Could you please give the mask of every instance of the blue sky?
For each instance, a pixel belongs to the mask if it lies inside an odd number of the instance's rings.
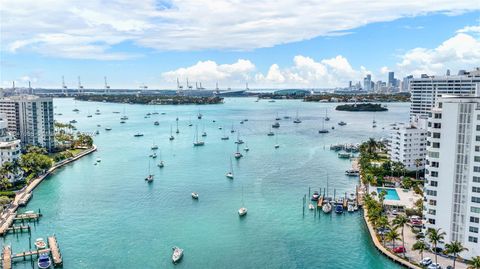
[[[42,28],[39,22],[52,23],[49,18],[42,17],[32,23],[40,25],[27,30],[19,26],[21,21],[18,16],[9,18],[8,10],[2,9],[2,16],[19,22],[10,22],[2,25],[1,74],[2,87],[8,87],[14,79],[19,87],[25,85],[27,80],[31,80],[34,87],[60,87],[62,74],[70,88],[76,87],[77,76],[81,76],[85,87],[102,87],[104,74],[113,88],[135,88],[144,83],[151,88],[174,88],[177,76],[183,82],[187,77],[192,81],[202,81],[204,86],[213,87],[218,80],[221,87],[242,87],[247,80],[251,88],[260,87],[316,87],[342,87],[350,80],[359,81],[367,73],[371,73],[374,80],[386,80],[386,71],[393,70],[400,77],[407,74],[442,73],[448,68],[456,72],[458,68],[469,69],[480,65],[480,14],[478,5],[476,10],[451,11],[447,16],[444,11],[423,13],[420,9],[419,14],[386,16],[385,21],[371,21],[359,17],[357,27],[346,19],[323,17],[315,21],[322,29],[317,31],[315,25],[307,21],[308,27],[299,22],[292,22],[292,29],[300,33],[292,34],[279,28],[286,23],[282,20],[272,21],[272,27],[263,29],[264,21],[245,30],[231,31],[217,22],[206,23],[199,21],[203,28],[182,20],[167,18],[173,21],[164,35],[163,27],[153,28],[163,24],[156,15],[144,21],[130,16],[123,21],[105,21],[88,12],[91,7],[75,8],[72,12],[83,19],[53,30],[49,27]],[[247,19],[237,24],[248,25],[255,22]],[[171,31],[172,25],[182,27],[182,31]],[[331,21],[343,26],[325,27]],[[175,3],[163,2],[170,10]],[[296,16],[289,13],[287,23]],[[179,4],[178,9],[189,9]],[[203,32],[197,36],[190,33]],[[55,17],[55,8],[51,15]],[[97,37],[107,32],[104,37]]]

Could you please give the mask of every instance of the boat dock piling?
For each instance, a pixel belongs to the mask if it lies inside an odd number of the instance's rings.
[[[31,230],[31,227],[28,225],[13,225],[7,229],[7,232],[13,232],[14,234],[16,233],[29,232],[30,234]]]
[[[35,212],[29,213],[24,213],[16,214],[15,218],[13,219],[16,221],[21,221],[22,223],[25,221],[35,221],[39,220],[39,218],[43,215],[40,213],[40,209],[39,208],[39,213],[33,213]]]
[[[13,254],[10,246],[4,246],[2,252],[2,269],[12,269],[12,263],[13,259],[18,258],[23,258],[24,261],[28,257],[39,256],[40,254],[47,253],[51,255],[53,262],[53,266],[62,266],[63,262],[61,254],[55,235],[48,237],[48,244],[49,248],[38,250],[32,250],[24,251],[19,253]]]

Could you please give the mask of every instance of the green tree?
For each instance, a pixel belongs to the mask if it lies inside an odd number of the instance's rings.
[[[426,250],[428,250],[428,248],[427,244],[423,241],[418,241],[412,246],[412,250],[418,250],[421,256],[422,261],[424,257],[423,255],[423,252]]]
[[[393,228],[395,227],[391,227],[391,230],[388,232],[387,232],[385,236],[388,241],[392,242],[393,247],[391,248],[395,248],[395,241],[400,239],[398,232]]]
[[[423,161],[422,159],[417,159],[415,160],[416,170],[416,180],[418,180],[419,174],[419,167],[422,165]]]
[[[457,258],[460,253],[464,251],[467,251],[468,249],[464,247],[461,243],[462,242],[454,241],[450,243],[445,245],[445,250],[447,254],[449,254],[453,255],[454,259],[453,260],[453,269],[455,269],[456,261]]]
[[[469,269],[480,269],[480,256],[475,256],[477,257],[473,257],[470,262],[468,267],[466,268]]]
[[[435,263],[439,263],[437,261],[437,244],[443,240],[446,234],[445,232],[442,232],[440,228],[438,229],[429,229],[427,232],[427,236],[428,240],[432,243],[434,247]]]
[[[29,175],[37,176],[49,169],[53,164],[53,160],[47,156],[42,154],[34,153],[28,153],[23,155],[22,155],[20,159],[20,164],[23,170]]]
[[[24,152],[29,153],[46,154],[48,153],[46,149],[44,148],[32,145],[27,145]]]
[[[408,219],[405,215],[401,214],[402,215],[397,215],[393,221],[393,224],[401,228],[402,245],[405,249],[404,231],[404,228],[407,223],[408,223]]]

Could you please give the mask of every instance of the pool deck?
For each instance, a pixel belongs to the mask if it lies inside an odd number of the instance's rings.
[[[395,189],[398,195],[399,199],[400,200],[393,200],[385,199],[384,201],[384,205],[391,206],[410,208],[414,208],[415,207],[415,203],[418,199],[422,199],[422,196],[418,195],[414,191],[410,190],[406,192],[401,188],[392,188],[380,187],[378,188],[387,189]],[[370,190],[377,192],[377,187],[371,186]]]

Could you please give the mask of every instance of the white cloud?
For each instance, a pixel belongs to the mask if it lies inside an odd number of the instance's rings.
[[[397,65],[397,70],[402,74],[413,74],[415,77],[425,73],[428,74],[444,74],[446,69],[451,69],[452,71],[460,69],[471,69],[480,65],[480,39],[476,38],[471,35],[466,34],[462,31],[451,38],[445,41],[437,47],[432,49],[422,48],[415,48],[400,56],[400,61]]]
[[[367,3],[363,1],[349,0],[337,1],[265,0],[261,1],[255,0],[234,1],[226,0],[173,0],[166,2],[159,2],[154,0],[136,1],[119,0],[105,1],[44,0],[40,1],[18,0],[3,0],[0,9],[2,20],[2,44],[12,52],[28,50],[51,56],[71,58],[82,58],[108,60],[123,59],[139,56],[117,50],[116,45],[127,43],[163,51],[176,50],[228,49],[237,50],[246,50],[311,39],[318,36],[332,36],[346,34],[351,30],[370,23],[387,21],[437,12],[456,14],[471,10],[479,10],[478,6],[472,5],[471,1],[431,0],[419,1],[415,0],[393,1],[386,0]]]
[[[457,30],[457,33],[480,33],[480,25],[476,25],[478,26],[465,26],[464,28]]]
[[[177,78],[182,81],[186,80],[188,78],[190,82],[198,81],[203,83],[204,86],[209,83],[211,87],[216,82],[224,82],[231,83],[236,85],[243,84],[250,79],[250,77],[255,69],[255,65],[248,60],[240,59],[238,61],[232,64],[218,64],[213,61],[201,61],[189,67],[180,68],[172,71],[168,71],[161,74],[164,81],[169,82],[175,82]]]

